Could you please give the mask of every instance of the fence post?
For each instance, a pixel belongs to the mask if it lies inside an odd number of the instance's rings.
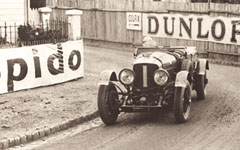
[[[76,10],[76,9],[74,10],[70,10],[66,11],[66,15],[68,16],[68,21],[69,25],[68,30],[68,34],[69,40],[80,40],[82,36],[81,35],[81,16],[83,12],[80,10]]]
[[[208,0],[208,11],[210,11],[211,7],[210,8],[211,2],[211,0]]]
[[[39,11],[41,15],[41,21],[43,24],[43,28],[46,29],[47,29],[48,24],[50,24],[50,15],[52,11],[52,9],[47,7],[41,7],[43,8],[39,8]]]
[[[17,32],[17,26],[15,21],[14,26],[14,33],[15,33],[14,37],[15,41],[14,44],[17,45],[18,44],[17,35],[18,37]]]
[[[4,25],[5,30],[4,41],[3,41],[5,45],[7,41],[7,25],[5,21],[5,27]]]

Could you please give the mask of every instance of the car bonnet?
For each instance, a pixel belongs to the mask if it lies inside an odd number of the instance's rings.
[[[162,67],[162,64],[173,64],[171,63],[176,62],[176,58],[173,56],[169,54],[163,52],[159,52],[157,51],[155,52],[144,52],[138,55],[133,63],[133,65],[138,64],[155,64],[159,66],[160,67]]]

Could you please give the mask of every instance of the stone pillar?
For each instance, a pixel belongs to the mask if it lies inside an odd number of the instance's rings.
[[[80,10],[76,10],[76,9],[74,10],[70,10],[66,11],[66,15],[68,16],[68,24],[69,22],[68,29],[68,34],[69,40],[80,40],[82,38],[81,33],[81,15],[84,13]]]
[[[43,24],[43,28],[46,29],[50,24],[50,15],[52,11],[52,9],[47,7],[41,7],[43,8],[39,8],[39,11],[41,15],[41,21]]]

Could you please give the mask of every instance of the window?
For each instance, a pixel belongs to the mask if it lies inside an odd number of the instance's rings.
[[[30,0],[30,8],[33,9],[37,9],[42,7],[46,7],[46,0]]]

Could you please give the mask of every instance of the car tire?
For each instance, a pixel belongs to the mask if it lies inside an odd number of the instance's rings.
[[[191,105],[191,87],[188,83],[186,87],[177,87],[175,88],[174,103],[174,115],[177,123],[182,123],[186,122],[189,117],[190,113]]]
[[[115,124],[118,116],[119,112],[117,105],[116,99],[118,95],[117,96],[117,91],[114,85],[110,83],[109,85],[100,85],[98,93],[98,108],[100,117],[102,120],[106,125],[110,125]]]
[[[206,89],[205,91],[206,83],[206,75],[198,75],[196,79],[196,91],[198,99],[199,100],[204,100],[206,96]]]

